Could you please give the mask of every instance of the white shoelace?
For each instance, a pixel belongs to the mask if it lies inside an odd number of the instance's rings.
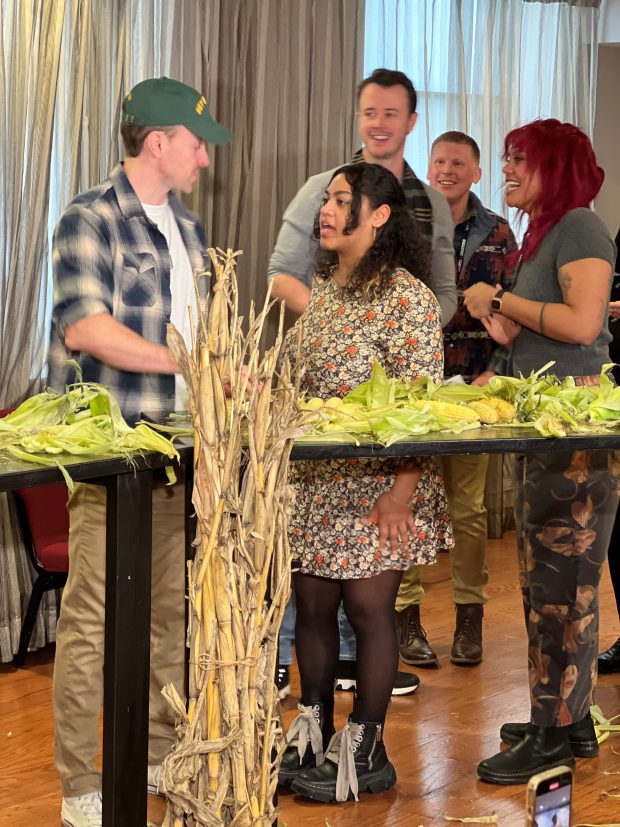
[[[318,719],[319,709],[318,704],[313,706],[305,706],[299,703],[298,707],[300,714],[295,718],[290,727],[287,734],[287,741],[290,746],[294,745],[296,739],[299,758],[302,760],[309,742],[315,756],[316,764],[318,767],[324,762],[323,745],[323,738]]]
[[[348,721],[343,730],[333,736],[328,746],[325,757],[338,765],[336,784],[336,801],[343,802],[348,800],[349,790],[353,793],[354,799],[358,802],[358,781],[355,763],[355,752],[361,743],[363,738],[365,726],[359,723]]]

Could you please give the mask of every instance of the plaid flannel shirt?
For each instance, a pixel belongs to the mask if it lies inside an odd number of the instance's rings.
[[[464,305],[463,291],[477,282],[483,282],[493,286],[499,283],[505,289],[509,289],[512,281],[512,275],[506,268],[506,255],[515,249],[516,243],[512,232],[506,219],[485,208],[479,199],[470,191],[467,217],[455,227],[454,245],[455,259],[459,260],[461,244],[464,240],[467,244],[461,272],[457,277],[457,287],[459,291],[457,312],[444,330],[444,362],[446,378],[461,374],[466,381],[470,382],[486,370],[492,370],[499,374],[506,374],[508,350],[499,346],[492,340],[480,321],[472,318]]]
[[[108,180],[75,198],[62,215],[55,230],[53,251],[54,301],[49,359],[49,386],[62,392],[67,384],[74,381],[74,371],[67,363],[67,358],[75,358],[81,366],[84,380],[98,382],[108,387],[119,403],[124,416],[131,419],[144,410],[174,409],[175,380],[173,375],[123,371],[110,366],[86,353],[72,353],[64,346],[64,333],[67,327],[86,317],[106,312],[136,333],[153,343],[166,345],[166,329],[171,313],[171,260],[165,238],[147,217],[122,167],[118,164]],[[169,200],[194,271],[202,271],[207,264],[205,235],[196,217],[171,193]]]

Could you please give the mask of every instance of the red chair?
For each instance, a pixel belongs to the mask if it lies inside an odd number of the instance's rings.
[[[68,547],[69,519],[67,509],[68,490],[64,482],[32,488],[19,489],[14,492],[16,505],[23,537],[31,561],[37,574],[23,620],[18,651],[14,659],[14,664],[19,667],[24,663],[36,621],[37,614],[44,592],[53,589],[60,589],[65,585],[68,574]]]
[[[64,482],[37,487],[14,490],[17,513],[26,549],[37,575],[35,579],[22,625],[18,651],[14,658],[14,664],[19,667],[24,663],[36,621],[37,614],[44,591],[62,588],[66,583],[68,572],[68,550],[69,518],[67,509],[68,490]],[[6,415],[9,410],[0,411],[0,416]]]

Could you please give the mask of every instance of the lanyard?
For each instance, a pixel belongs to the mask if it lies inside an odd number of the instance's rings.
[[[463,232],[463,237],[461,241],[460,250],[458,256],[456,260],[456,277],[458,282],[460,276],[462,271],[463,266],[465,249],[468,238],[471,223],[471,219],[468,219]]]

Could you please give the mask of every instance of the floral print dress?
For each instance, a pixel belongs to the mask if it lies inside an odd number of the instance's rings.
[[[290,541],[300,572],[333,579],[353,579],[369,577],[390,569],[405,570],[413,564],[434,564],[437,548],[450,548],[454,544],[441,472],[433,458],[407,460],[361,458],[329,461],[300,461],[291,463],[290,480],[296,491],[296,501],[290,520]],[[429,289],[405,270],[395,270],[385,293],[379,299],[367,299],[359,290],[352,293],[342,288],[330,277],[315,276],[309,306],[287,336],[285,347],[290,359],[295,363],[298,329],[302,325],[302,352],[305,369],[304,380],[308,395],[324,398],[341,397],[370,377],[373,360],[378,361],[389,375],[412,379],[425,374],[438,381],[443,378],[443,348],[439,304]],[[391,489],[398,467],[413,462],[421,468],[422,473],[411,502],[416,532],[410,539],[408,551],[378,550],[379,530],[377,525],[365,525],[362,521],[380,495]]]

